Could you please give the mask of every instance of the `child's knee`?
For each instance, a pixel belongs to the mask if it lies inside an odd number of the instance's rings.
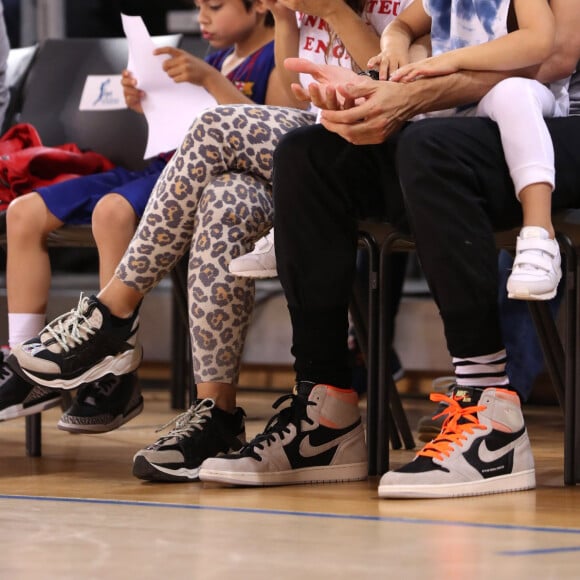
[[[129,202],[121,195],[114,193],[110,193],[101,198],[94,208],[92,216],[92,222],[93,228],[100,228],[110,230],[111,228],[126,227],[135,227],[137,222],[137,217],[133,208]]]
[[[538,88],[534,80],[517,77],[511,77],[503,80],[493,87],[481,101],[480,106],[485,114],[493,119],[499,112],[506,111],[510,114],[514,114],[521,113],[521,111],[542,110],[542,102],[538,95]]]
[[[44,202],[37,192],[33,192],[28,194],[15,198],[8,207],[6,216],[9,235],[30,235],[36,232],[42,232],[46,221],[46,217],[48,210]]]

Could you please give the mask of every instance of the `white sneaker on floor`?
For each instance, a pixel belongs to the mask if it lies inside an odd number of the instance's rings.
[[[229,269],[230,273],[243,277],[258,278],[272,278],[277,276],[276,259],[274,245],[274,231],[272,228],[267,235],[257,241],[253,251],[232,260],[229,265]]]
[[[561,259],[559,246],[557,241],[549,238],[549,234],[544,228],[532,226],[522,227],[517,240],[516,253],[512,270],[507,282],[508,297],[513,299],[528,300],[549,300],[555,296],[558,284],[561,278]]]
[[[380,498],[446,498],[512,492],[535,488],[535,474],[534,461],[518,395],[513,392],[497,387],[482,389],[456,386],[451,397],[441,394],[432,395],[432,400],[447,402],[446,417],[440,434],[423,448],[412,461],[399,469],[387,472],[380,480],[378,492]]]

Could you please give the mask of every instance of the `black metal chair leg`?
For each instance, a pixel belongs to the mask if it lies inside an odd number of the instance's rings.
[[[376,349],[378,345],[377,338],[378,313],[377,302],[377,248],[376,244],[370,235],[360,233],[359,240],[368,254],[368,311],[366,356],[367,370],[367,435],[368,473],[372,476],[377,474],[377,440],[378,436],[377,421],[378,388],[377,359],[378,354]]]
[[[40,457],[42,452],[41,435],[41,413],[37,413],[37,414],[26,416],[25,421],[25,430],[26,452],[29,457]]]

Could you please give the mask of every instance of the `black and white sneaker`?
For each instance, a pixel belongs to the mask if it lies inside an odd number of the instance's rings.
[[[238,407],[233,414],[217,408],[213,400],[207,398],[195,402],[190,408],[159,429],[159,431],[171,425],[176,425],[167,435],[163,436],[151,445],[137,452],[134,457],[133,474],[137,478],[149,481],[170,482],[187,482],[198,481],[199,467],[205,459],[240,449],[246,443],[245,428],[245,412]]]
[[[14,348],[7,362],[18,373],[40,385],[54,388],[71,389],[96,380],[108,374],[121,375],[132,372],[139,366],[142,356],[142,348],[137,344],[138,311],[126,320],[113,317],[106,306],[93,296],[89,297],[81,295],[77,308],[55,319],[46,326],[38,336],[26,341]]]
[[[381,498],[445,498],[499,493],[531,489],[535,487],[535,476],[534,461],[528,436],[525,426],[518,395],[503,388],[493,387],[484,389],[456,386],[451,397],[441,394],[431,394],[431,400],[448,403],[444,412],[446,417],[439,435],[418,452],[414,460],[399,469],[387,472],[380,480],[378,491]]]
[[[107,375],[103,378],[83,386],[79,390],[74,401],[70,407],[61,417],[57,425],[59,429],[73,433],[83,433],[88,434],[109,432],[116,429],[141,413],[143,409],[143,401],[136,373],[135,372],[119,376]]]
[[[325,385],[302,382],[297,385],[294,394],[283,396],[274,405],[274,409],[290,398],[291,405],[283,409],[270,420],[265,430],[237,453],[209,459],[203,462],[199,475],[200,480],[239,485],[254,486],[342,482],[366,479],[368,473],[366,444],[356,392]]]
[[[4,361],[4,355],[0,352],[0,421],[4,421],[38,413],[60,404],[61,400],[61,394],[59,390],[45,388],[28,382],[16,374]]]

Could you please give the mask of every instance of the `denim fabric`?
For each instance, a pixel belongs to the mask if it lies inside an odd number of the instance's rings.
[[[505,346],[508,354],[507,371],[511,384],[517,391],[524,402],[529,398],[535,380],[544,369],[544,362],[543,355],[526,301],[508,299],[506,288],[507,279],[511,270],[513,259],[509,253],[502,250],[499,255],[499,303],[501,323]],[[556,297],[550,301],[550,307],[552,314],[556,318],[562,298],[564,284],[560,283]]]

